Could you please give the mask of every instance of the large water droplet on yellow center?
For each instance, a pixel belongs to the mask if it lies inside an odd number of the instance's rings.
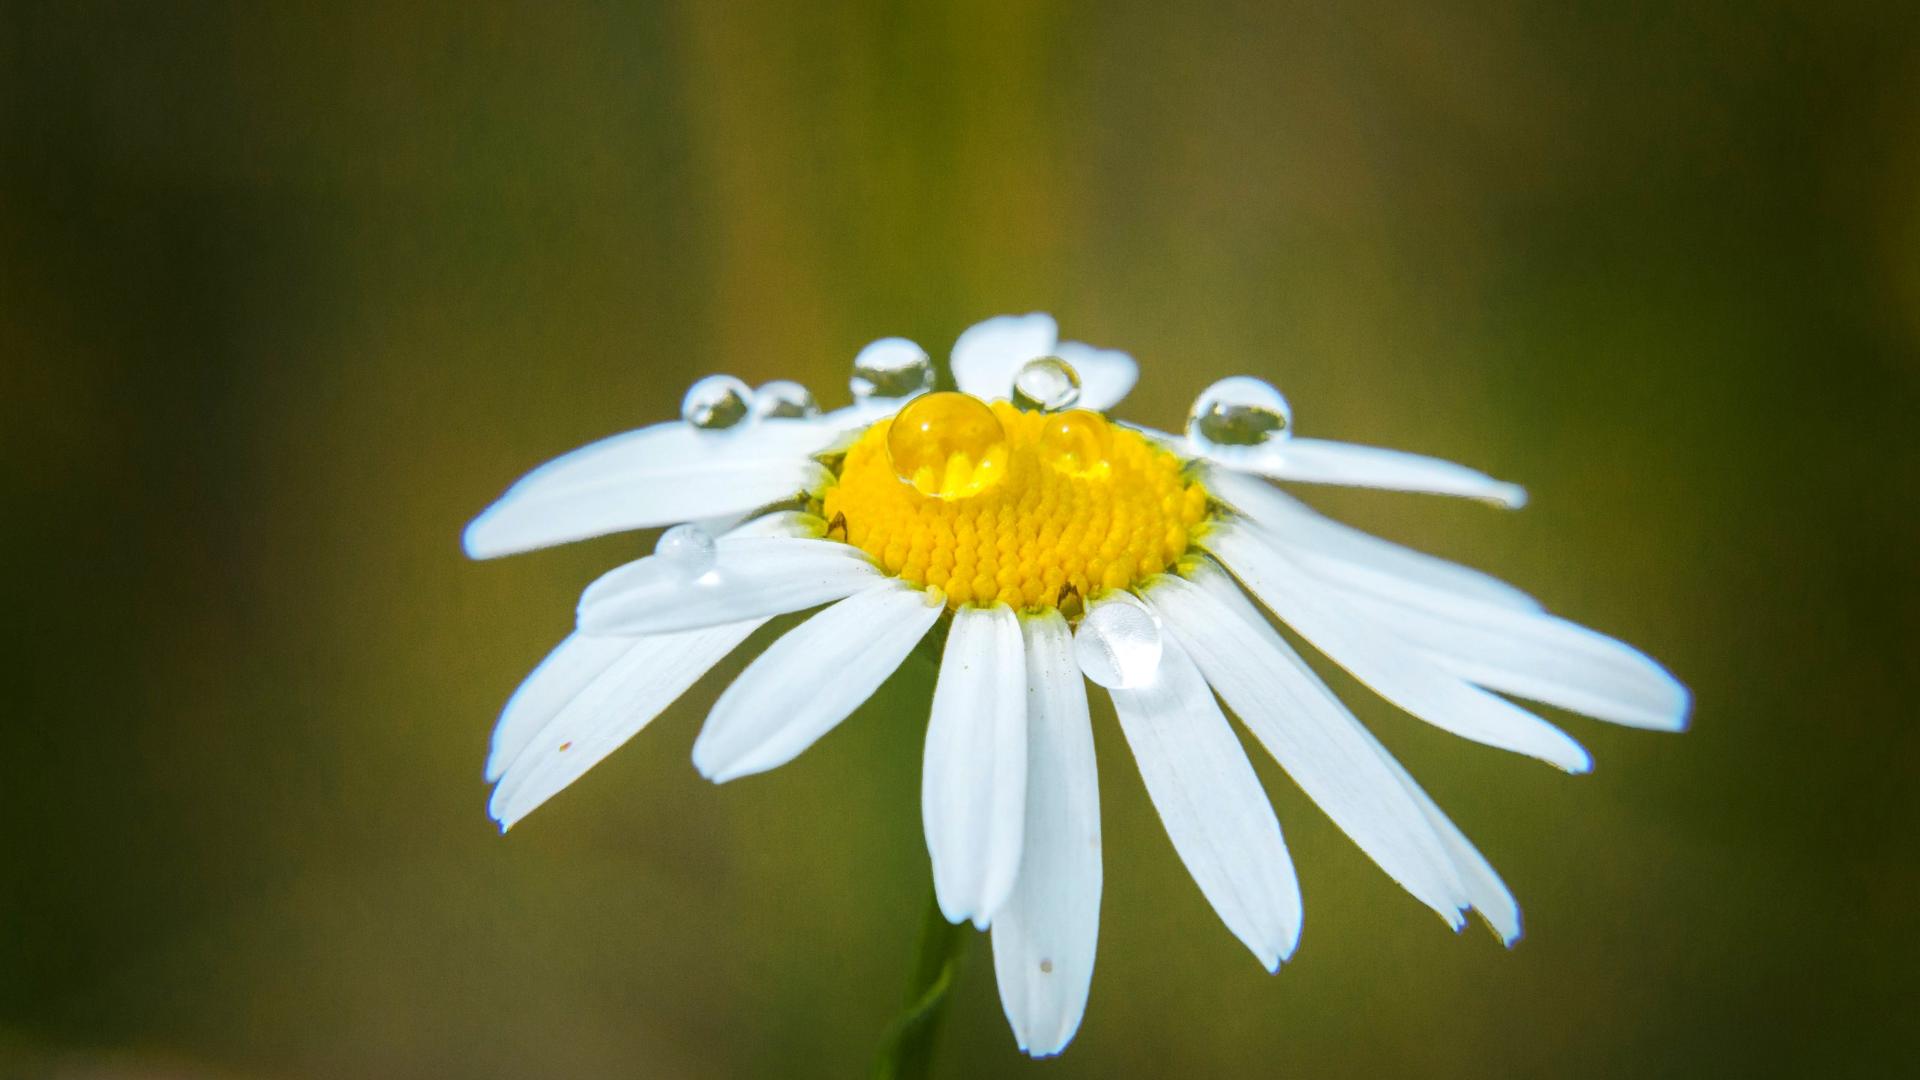
[[[1042,462],[1069,475],[1086,478],[1100,478],[1110,471],[1111,432],[1107,421],[1097,413],[1082,409],[1075,409],[1047,416],[1043,421],[1036,450]]]
[[[979,399],[957,392],[939,392],[922,395],[905,406],[893,419],[887,435],[887,451],[896,474],[922,494],[939,499],[960,499],[974,496],[999,482],[1006,473],[1009,451],[1005,430],[991,409]]]

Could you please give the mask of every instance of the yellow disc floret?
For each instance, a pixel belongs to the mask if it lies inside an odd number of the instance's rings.
[[[1004,401],[987,406],[962,394],[938,394],[916,400],[892,420],[881,420],[858,437],[839,465],[837,480],[821,497],[820,514],[831,523],[830,537],[860,547],[888,572],[912,583],[944,589],[950,606],[1001,601],[1019,609],[1059,607],[1074,615],[1086,599],[1166,570],[1187,551],[1190,533],[1208,514],[1208,497],[1200,485],[1187,481],[1180,460],[1133,431],[1115,426],[1094,412],[1023,413]],[[977,424],[982,413],[994,420],[1002,438],[991,480],[973,485],[982,456],[974,452],[983,429]],[[966,425],[950,432],[936,422],[946,417]],[[968,458],[964,468],[951,465],[957,452]]]

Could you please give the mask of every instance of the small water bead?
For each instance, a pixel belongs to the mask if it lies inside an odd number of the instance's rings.
[[[820,411],[810,391],[799,383],[788,380],[775,380],[762,385],[753,392],[751,410],[754,419],[803,419],[817,416]]]
[[[893,419],[887,434],[887,452],[896,475],[922,494],[938,499],[960,499],[976,495],[1000,481],[1005,474],[1009,452],[1004,426],[987,405],[976,398],[955,391],[925,394],[906,405]]]
[[[1111,433],[1108,421],[1097,413],[1077,409],[1050,415],[1043,420],[1036,451],[1042,462],[1072,476],[1090,478],[1104,476],[1110,471]]]
[[[932,389],[935,379],[933,364],[927,353],[915,343],[903,338],[891,337],[877,340],[864,347],[855,358],[849,386],[856,401],[865,401],[871,398],[892,399],[908,398]]]
[[[665,530],[655,544],[654,554],[683,580],[691,580],[705,574],[714,567],[717,557],[717,543],[714,537],[699,525],[681,524]]]
[[[733,427],[748,417],[751,392],[744,382],[731,376],[711,375],[694,382],[684,396],[681,409],[682,420],[696,428],[709,431],[722,431]]]
[[[1157,677],[1163,646],[1160,630],[1155,617],[1129,596],[1112,596],[1095,605],[1081,622],[1074,635],[1074,655],[1083,674],[1092,682],[1109,689],[1137,688],[1151,684]]]
[[[1254,447],[1285,439],[1291,436],[1292,414],[1286,399],[1271,385],[1261,380],[1244,376],[1235,376],[1218,381],[1201,393],[1193,405],[1187,425],[1187,437],[1194,448],[1203,452],[1218,447]]]
[[[1078,402],[1081,392],[1081,380],[1076,370],[1062,358],[1051,356],[1044,356],[1029,361],[1019,370],[1014,379],[1012,399],[1016,407],[1029,411],[1055,412],[1070,408]]]

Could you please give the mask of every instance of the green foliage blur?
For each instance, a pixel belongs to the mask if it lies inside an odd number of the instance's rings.
[[[1425,496],[1307,492],[1343,519],[1509,577],[1562,613],[1647,648],[1696,691],[1695,730],[1667,737],[1557,715],[1598,760],[1582,779],[1444,735],[1329,677],[1499,867],[1525,909],[1527,937],[1510,952],[1476,927],[1456,937],[1376,869],[1256,750],[1303,882],[1306,932],[1293,962],[1270,978],[1216,921],[1167,844],[1105,705],[1096,705],[1107,864],[1100,956],[1085,1026],[1061,1061],[1026,1063],[1001,1018],[984,939],[975,942],[939,1052],[942,1076],[1882,1076],[1910,1066],[1917,993],[1920,641],[1920,16],[1900,3],[1090,4],[0,4],[0,494],[7,701],[0,801],[0,1075],[116,1077],[836,1077],[861,1074],[904,992],[928,876],[916,791],[930,670],[912,666],[794,766],[715,789],[687,762],[694,731],[735,661],[506,838],[486,819],[481,764],[498,706],[571,623],[578,588],[652,542],[631,534],[483,565],[461,557],[460,527],[523,470],[589,439],[667,418],[698,375],[800,379],[837,405],[853,351],[881,334],[911,335],[937,354],[978,317],[1050,309],[1070,336],[1133,351],[1144,373],[1125,416],[1174,427],[1198,389],[1232,372],[1274,380],[1306,433],[1442,454],[1529,486],[1523,514]]]

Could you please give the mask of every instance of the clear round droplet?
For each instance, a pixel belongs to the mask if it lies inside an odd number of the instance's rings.
[[[682,420],[696,428],[709,431],[718,431],[732,428],[748,417],[752,393],[744,382],[731,376],[711,375],[694,382],[684,396],[681,409]]]
[[[1009,450],[1004,427],[988,405],[969,395],[955,392],[935,392],[913,399],[892,419],[887,435],[886,449],[896,475],[924,495],[945,500],[975,496],[1000,481],[1006,472]]]
[[[1187,428],[1188,439],[1197,450],[1204,451],[1218,447],[1254,447],[1282,440],[1291,436],[1292,414],[1286,399],[1271,385],[1261,380],[1244,376],[1234,376],[1216,382],[1198,396],[1190,413]]]
[[[1078,402],[1081,392],[1081,380],[1076,370],[1064,360],[1055,356],[1044,356],[1026,362],[1015,376],[1012,399],[1017,408],[1028,411],[1055,412],[1070,408]]]
[[[1128,599],[1111,599],[1097,604],[1082,620],[1074,636],[1074,654],[1081,671],[1090,681],[1109,689],[1137,688],[1151,684],[1156,679],[1163,648],[1161,634],[1155,618],[1135,601]]]
[[[714,567],[717,556],[717,543],[714,537],[699,525],[681,524],[665,530],[656,542],[654,553],[661,561],[669,565],[684,580],[690,580],[706,573]]]
[[[935,372],[929,355],[916,344],[904,338],[892,337],[877,340],[864,347],[855,358],[849,386],[857,402],[872,399],[905,399],[932,389],[935,381]]]
[[[776,380],[764,384],[752,392],[751,413],[754,419],[803,419],[817,416],[820,411],[810,391],[800,383],[788,380]]]
[[[1041,461],[1051,467],[1075,477],[1098,477],[1110,472],[1111,427],[1105,418],[1088,410],[1075,409],[1047,416],[1043,419],[1035,450]]]

